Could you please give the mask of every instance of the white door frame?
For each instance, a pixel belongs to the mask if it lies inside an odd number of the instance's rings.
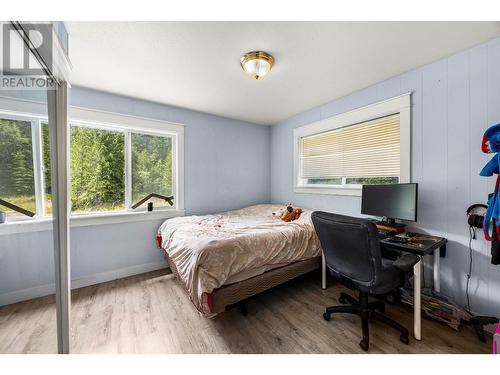
[[[53,227],[56,297],[57,337],[58,353],[67,355],[70,350],[70,337],[69,333],[70,321],[71,293],[70,284],[70,255],[69,246],[70,242],[69,225],[69,128],[68,120],[69,88],[68,78],[72,68],[67,51],[60,42],[59,38],[55,31],[53,22],[10,21],[13,26],[17,31],[30,51],[44,69],[48,76],[52,78],[55,87],[47,88],[47,99],[49,126],[51,173],[51,186],[53,213]],[[29,30],[39,28],[44,30],[48,28],[52,34],[52,43],[41,43],[44,34],[30,33]],[[46,65],[45,57],[52,57],[51,63]],[[34,48],[35,44],[42,47]],[[39,175],[38,180],[43,176]]]
[[[56,298],[57,332],[58,354],[68,354],[70,349],[70,320],[71,298],[70,254],[69,247],[70,240],[69,227],[69,162],[69,139],[68,106],[69,87],[67,81],[62,81],[55,90],[48,90],[48,108],[51,166],[53,222]]]

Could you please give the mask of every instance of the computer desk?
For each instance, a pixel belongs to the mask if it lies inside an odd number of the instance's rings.
[[[421,340],[421,293],[422,285],[421,281],[422,273],[422,257],[425,255],[434,254],[433,272],[434,290],[440,292],[440,258],[446,256],[446,247],[447,239],[439,237],[418,234],[414,237],[411,237],[409,243],[403,243],[393,242],[388,239],[380,240],[381,250],[385,249],[395,251],[411,253],[419,256],[420,260],[414,266],[414,336],[416,340]],[[326,264],[324,256],[322,254],[322,288],[326,290]]]

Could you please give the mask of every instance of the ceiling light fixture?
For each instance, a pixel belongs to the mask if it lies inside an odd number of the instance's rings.
[[[274,63],[274,59],[272,55],[262,51],[252,51],[245,54],[240,60],[240,64],[243,70],[249,75],[256,80],[258,80],[265,76],[271,69]]]

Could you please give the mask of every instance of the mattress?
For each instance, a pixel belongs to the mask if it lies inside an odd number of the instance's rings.
[[[210,315],[207,297],[215,289],[253,277],[275,268],[299,261],[320,256],[320,245],[311,220],[311,211],[305,209],[299,219],[287,224],[271,214],[283,206],[273,205],[257,205],[241,209],[212,215],[179,217],[166,220],[160,227],[158,231],[160,245],[167,253],[194,305],[202,314]]]

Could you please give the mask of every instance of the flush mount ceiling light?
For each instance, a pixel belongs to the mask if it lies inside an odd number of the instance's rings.
[[[240,64],[243,70],[249,75],[256,80],[258,80],[265,76],[271,69],[274,63],[274,58],[269,54],[265,52],[261,51],[253,51],[245,54],[240,60]]]

